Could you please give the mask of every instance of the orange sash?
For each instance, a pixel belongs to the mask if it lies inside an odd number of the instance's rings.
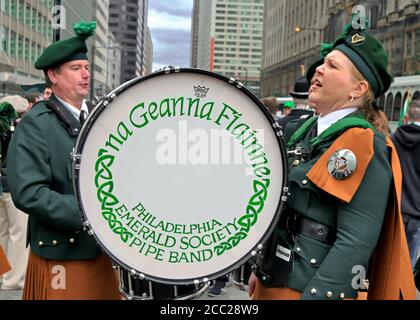
[[[393,181],[393,199],[388,204],[387,210],[379,241],[372,260],[370,274],[370,282],[368,296],[369,300],[416,300],[416,291],[413,274],[410,262],[409,253],[401,211],[402,174],[399,159],[395,147],[388,137],[387,144],[391,157],[391,162],[394,180]]]

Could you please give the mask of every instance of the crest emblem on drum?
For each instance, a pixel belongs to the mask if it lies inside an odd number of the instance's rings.
[[[204,86],[203,86],[197,85],[199,86],[194,86],[195,97],[202,98],[208,97],[207,96],[207,94],[209,90],[209,88],[207,88]]]
[[[356,155],[350,150],[346,149],[338,150],[332,154],[328,161],[328,170],[331,176],[338,180],[342,180],[347,178],[355,171],[357,164]]]

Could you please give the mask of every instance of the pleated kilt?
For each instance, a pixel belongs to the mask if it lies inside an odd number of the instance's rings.
[[[75,260],[67,261],[46,259],[38,256],[31,252],[30,253],[23,293],[23,300],[121,300],[121,296],[119,292],[118,276],[116,271],[112,269],[112,264],[109,257],[103,254],[94,259],[88,260]]]

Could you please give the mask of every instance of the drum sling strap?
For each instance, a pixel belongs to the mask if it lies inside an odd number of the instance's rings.
[[[73,137],[78,136],[79,132],[80,132],[81,126],[80,122],[76,119],[75,118],[69,110],[64,106],[53,96],[47,101],[44,101],[47,107],[55,112],[65,126],[69,133],[69,135]]]

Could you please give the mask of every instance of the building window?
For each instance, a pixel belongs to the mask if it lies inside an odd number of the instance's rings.
[[[19,35],[18,40],[18,46],[17,50],[18,58],[22,60],[24,59],[24,41],[23,37]]]
[[[33,7],[32,11],[31,20],[31,29],[36,30],[36,29],[37,13],[35,9]]]
[[[404,70],[404,74],[411,75],[420,73],[420,29],[415,30],[409,30],[406,34],[405,39]]]
[[[36,44],[33,42],[32,41],[31,48],[31,56],[30,58],[31,62],[35,62],[37,58],[36,48]]]
[[[25,38],[24,41],[24,45],[25,55],[24,59],[29,62],[31,61],[30,56],[30,43],[29,39]]]
[[[8,13],[6,10],[6,2],[10,1],[8,0],[0,0],[0,11],[5,12],[7,15]]]
[[[11,6],[11,16],[15,19],[17,18],[18,10],[18,4]]]
[[[29,4],[26,5],[25,16],[25,23],[29,28],[31,24],[31,11],[32,11],[30,6],[29,5]]]
[[[19,0],[18,16],[18,20],[23,24],[25,22],[24,17],[25,5],[23,0]]]
[[[0,26],[0,51],[2,51],[6,53],[7,56],[9,51],[8,44],[9,44],[8,37],[9,32],[8,28],[4,27],[5,26]]]
[[[10,55],[12,58],[16,58],[17,46],[17,34],[13,31],[11,32],[10,41]]]

